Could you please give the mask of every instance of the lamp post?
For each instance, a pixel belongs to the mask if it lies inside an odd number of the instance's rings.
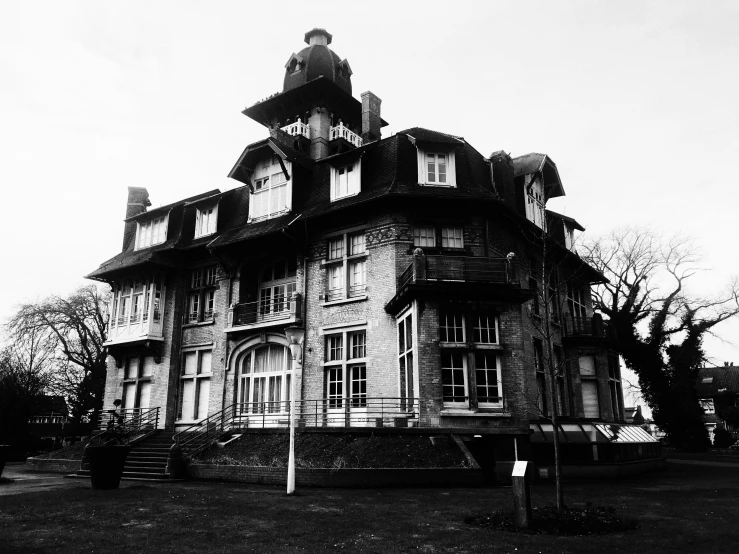
[[[292,358],[292,369],[290,399],[290,438],[288,468],[287,485],[287,495],[294,493],[295,487],[295,465],[294,446],[295,424],[295,383],[297,372],[297,366],[302,364],[302,342],[306,331],[302,328],[294,326],[290,326],[285,329],[285,333],[289,343],[289,347]]]

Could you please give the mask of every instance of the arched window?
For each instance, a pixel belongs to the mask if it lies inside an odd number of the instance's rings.
[[[288,349],[283,345],[269,344],[250,351],[242,359],[238,369],[238,391],[239,413],[274,413],[287,412],[290,399],[291,381],[291,360]]]

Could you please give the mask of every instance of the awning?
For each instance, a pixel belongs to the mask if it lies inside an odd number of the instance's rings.
[[[557,426],[559,430],[559,438],[562,443],[654,443],[660,442],[640,426],[624,424],[586,423],[562,423]],[[530,427],[532,431],[531,442],[539,444],[552,443],[554,438],[553,424],[545,423],[531,423]]]

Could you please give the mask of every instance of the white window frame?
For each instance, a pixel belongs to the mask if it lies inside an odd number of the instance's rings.
[[[542,229],[546,231],[546,223],[545,210],[546,200],[545,195],[541,181],[538,177],[530,177],[531,181],[526,186],[526,217]]]
[[[567,301],[570,317],[582,319],[586,318],[588,314],[588,308],[585,294],[590,291],[582,287],[580,287],[568,282],[567,289]]]
[[[285,176],[277,155],[273,155],[260,161],[252,174],[253,190],[250,194],[249,211],[249,222],[261,221],[273,218],[290,212],[292,205],[292,163],[286,160],[282,160],[289,176]],[[283,186],[285,195],[283,204],[280,197]]]
[[[146,248],[164,243],[167,239],[168,223],[168,214],[163,216],[158,217],[141,222],[137,222],[137,230],[136,235],[135,250]]]
[[[367,251],[365,230],[332,236],[327,239],[327,258],[322,264],[326,272],[325,302],[367,298]]]
[[[330,198],[331,202],[356,195],[361,192],[361,159],[356,160],[343,166],[331,168],[331,177]]]
[[[216,233],[217,228],[218,204],[201,207],[196,209],[196,221],[194,238],[198,238]]]
[[[187,323],[194,323],[212,321],[215,317],[215,293],[218,287],[217,265],[210,265],[192,269],[188,285],[188,290],[186,320]]]
[[[444,408],[468,409],[475,406],[471,401],[470,387],[472,382],[471,372],[484,371],[486,382],[482,384],[478,383],[476,372],[475,377],[476,407],[482,409],[503,409],[502,362],[500,339],[500,323],[498,315],[485,311],[477,311],[465,314],[462,310],[442,307],[439,311],[439,342],[441,350],[441,364],[442,400]],[[455,381],[450,383],[448,378],[445,379],[445,372],[453,371],[463,369],[463,382],[465,394],[465,401],[445,400],[444,387],[455,387],[462,386]],[[490,371],[495,371],[495,386],[498,400],[494,402],[481,401],[479,393],[482,388],[487,389],[492,386],[486,383]],[[462,367],[445,367],[444,360],[446,356],[451,356],[450,360],[462,359]],[[495,367],[478,367],[479,359],[484,359],[486,364],[493,360]]]
[[[258,414],[267,413],[271,414],[288,413],[292,383],[292,360],[289,349],[284,345],[276,343],[266,343],[258,346],[248,351],[238,364],[238,372],[237,401],[240,414]],[[266,361],[269,361],[269,350],[274,349],[282,350],[282,367],[272,371],[255,372],[257,352],[263,349],[267,350]],[[279,388],[270,389],[270,381],[276,382],[279,377]],[[269,400],[270,392],[279,394],[279,400]],[[256,379],[265,384],[257,390],[255,386]],[[261,398],[254,401],[257,394]],[[248,371],[245,369],[248,363]]]
[[[149,407],[151,399],[151,390],[154,361],[153,356],[148,356],[141,354],[126,357],[123,366],[123,373],[122,392],[121,396],[123,409],[129,407],[133,409],[145,409]],[[134,396],[133,403],[129,403],[129,390],[133,392]],[[146,395],[146,401],[142,403],[142,398]]]
[[[323,364],[325,380],[324,389],[324,398],[328,408],[333,409],[367,407],[366,369],[369,361],[367,354],[367,330],[366,326],[333,329],[324,334],[324,360]],[[360,379],[364,384],[364,389],[354,393],[355,368],[364,368],[364,376]],[[340,388],[340,391],[331,393],[331,385]],[[354,342],[355,338],[363,337],[361,341]]]
[[[418,159],[418,183],[426,186],[457,187],[456,172],[455,154],[454,150],[447,151],[429,150],[418,148],[417,161]],[[439,181],[438,160],[438,156],[443,156],[446,164],[445,182]],[[428,163],[430,160],[430,156],[434,156],[436,169],[431,177],[429,173],[428,168]]]
[[[212,370],[213,356],[212,348],[202,348],[200,349],[193,349],[183,350],[181,359],[181,363],[177,417],[178,422],[200,421],[208,416],[210,405],[210,387],[212,383],[213,369]],[[185,402],[185,386],[187,382],[192,382],[192,413],[188,414],[183,413]],[[191,374],[185,374],[186,364],[186,357],[195,355],[195,372]],[[201,413],[202,402],[201,399],[205,382],[209,383],[207,387],[208,392],[205,401],[204,413]],[[210,360],[209,367],[205,368],[203,362],[203,354],[209,354]]]
[[[427,248],[438,248],[441,250],[451,250],[460,251],[464,249],[464,226],[460,225],[430,225],[427,224],[415,226],[413,232],[413,243],[414,247]]]
[[[414,326],[415,321],[413,309],[409,309],[397,319],[396,323],[397,327],[398,365],[398,385],[399,395],[401,399],[406,399],[410,402],[409,408],[413,408],[413,404],[417,398],[415,361],[415,340],[416,330]]]

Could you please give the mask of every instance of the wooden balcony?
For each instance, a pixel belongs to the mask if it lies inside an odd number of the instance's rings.
[[[503,300],[507,302],[524,302],[532,296],[532,292],[521,288],[515,258],[464,257],[460,256],[431,255],[427,256],[417,248],[412,262],[399,277],[395,297],[384,307],[387,312],[393,314],[412,298],[419,295],[451,299]]]
[[[580,317],[573,316],[569,314],[564,314],[562,318],[562,330],[563,338],[571,343],[596,343],[609,340],[615,338],[613,330],[609,323],[603,321],[602,317],[597,313],[592,316]]]

